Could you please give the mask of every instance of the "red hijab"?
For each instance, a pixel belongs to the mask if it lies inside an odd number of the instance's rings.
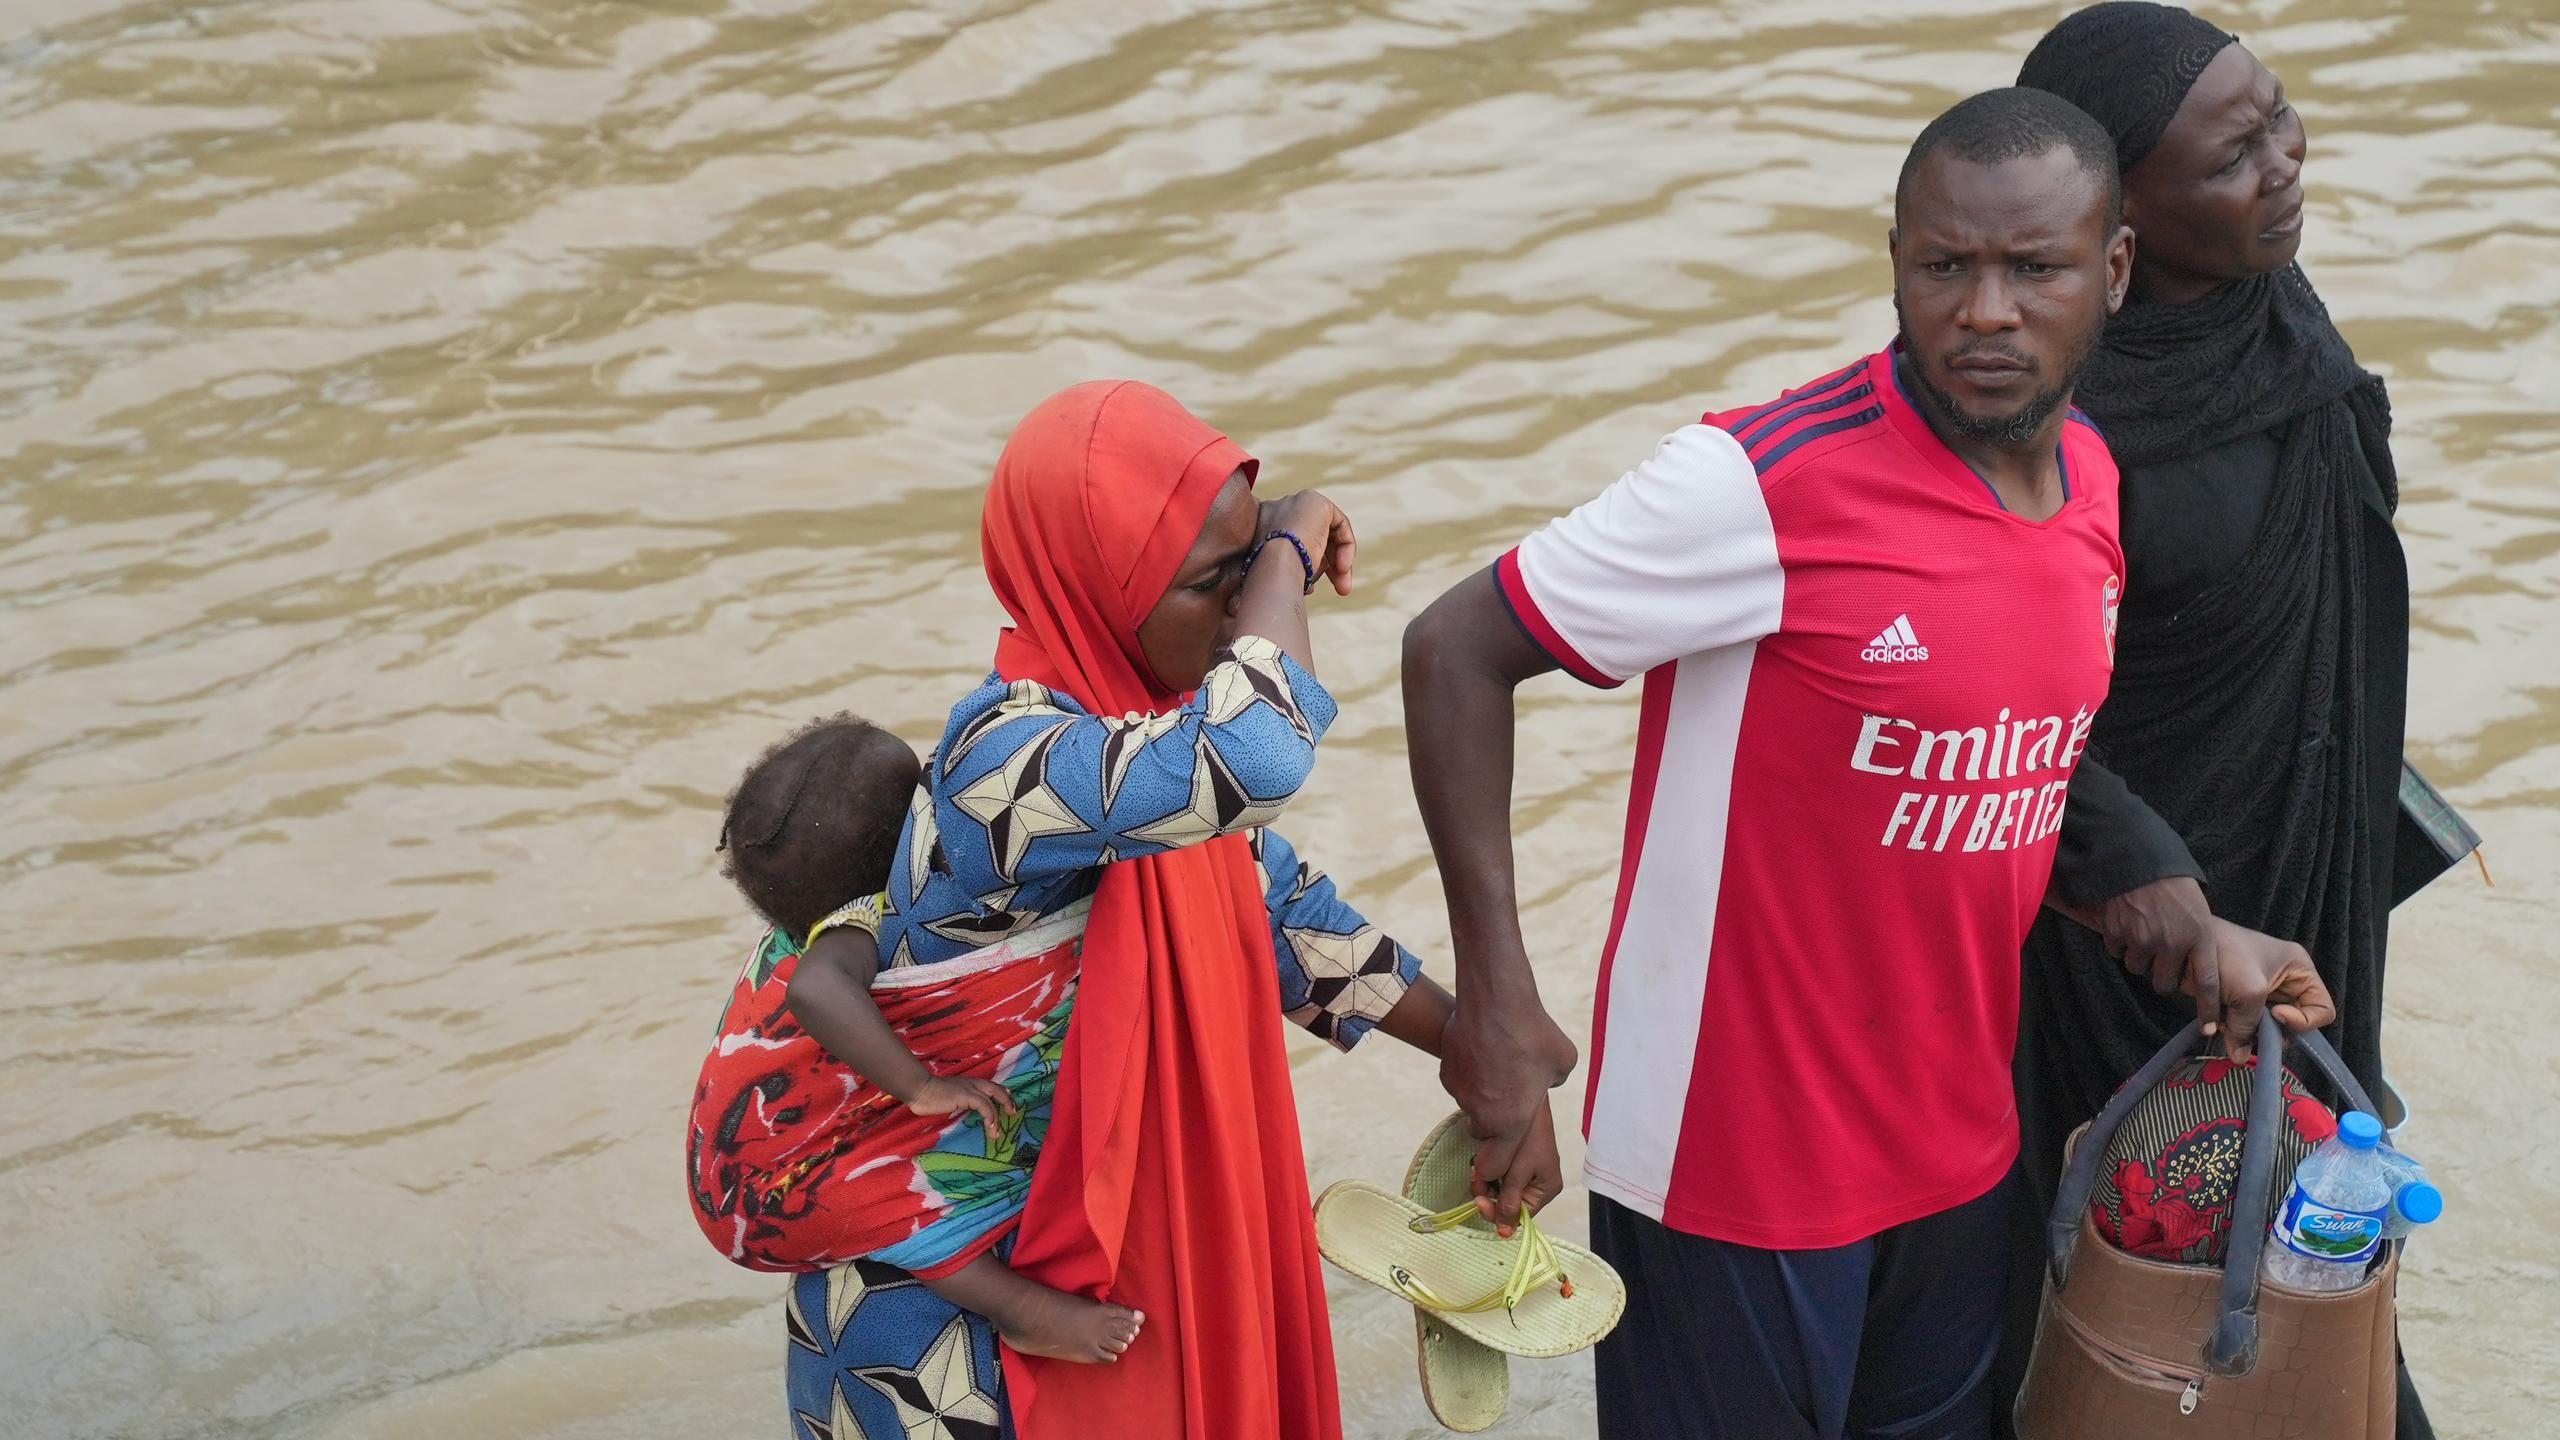
[[[1058,1092],[1011,1263],[1023,1274],[1057,1288],[1135,1306],[1147,1315],[1139,1340],[1117,1364],[1081,1365],[1004,1354],[1014,1424],[1023,1440],[1087,1436],[1106,1423],[1113,1440],[1331,1440],[1341,1434],[1331,1346],[1290,1076],[1279,1026],[1276,970],[1265,903],[1246,840],[1233,836],[1106,867],[1091,912]],[[1171,710],[1182,702],[1151,673],[1136,634],[1195,542],[1227,477],[1257,463],[1163,392],[1135,382],[1089,382],[1045,400],[1017,427],[999,462],[984,511],[983,550],[988,579],[1014,623],[999,639],[995,669],[1007,680],[1036,680],[1104,716]]]

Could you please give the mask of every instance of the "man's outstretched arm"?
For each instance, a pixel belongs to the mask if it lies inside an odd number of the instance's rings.
[[[1515,722],[1513,691],[1521,682],[1559,666],[1516,622],[1489,569],[1460,582],[1412,621],[1404,634],[1402,677],[1409,762],[1416,795],[1450,910],[1458,1004],[1444,1034],[1440,1077],[1481,1141],[1476,1174],[1492,1195],[1498,1222],[1509,1224],[1524,1193],[1556,1194],[1561,1176],[1514,1173],[1515,1156],[1537,1168],[1555,1163],[1523,1152],[1523,1143],[1545,1111],[1548,1091],[1568,1078],[1579,1059],[1575,1045],[1544,1008],[1519,925],[1510,824]],[[1552,1158],[1552,1145],[1534,1153]]]

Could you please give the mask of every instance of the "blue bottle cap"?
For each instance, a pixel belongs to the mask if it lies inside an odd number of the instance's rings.
[[[2395,1197],[2395,1205],[2402,1217],[2414,1224],[2429,1224],[2441,1217],[2444,1207],[2444,1197],[2438,1188],[2426,1181],[2414,1181],[2400,1187]]]
[[[2339,1118],[2338,1136],[2349,1148],[2372,1149],[2382,1140],[2383,1131],[2380,1122],[2373,1116],[2361,1111],[2348,1111]]]

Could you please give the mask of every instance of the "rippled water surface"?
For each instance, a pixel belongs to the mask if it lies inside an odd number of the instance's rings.
[[[1374,915],[1435,956],[1446,929],[1403,777],[1394,644],[1403,616],[1703,409],[1761,397],[1877,344],[1890,326],[1881,242],[1899,154],[1928,114],[2009,76],[2054,4],[1187,3],[1105,0],[890,5],[498,0],[25,0],[0,8],[0,1256],[0,1435],[781,1435],[779,1285],[716,1260],[684,1215],[678,1129],[700,1047],[751,926],[712,869],[717,804],[740,763],[791,721],[851,705],[925,742],[985,661],[995,612],[976,571],[976,496],[1010,420],[1070,379],[1129,374],[1162,383],[1263,455],[1274,488],[1321,482],[1360,517],[1365,586],[1321,617],[1323,671],[1348,707],[1293,833]],[[2307,261],[2362,354],[2393,380],[2416,601],[2414,747],[2489,835],[2497,889],[2461,871],[2399,915],[2393,1064],[2456,1209],[2412,1251],[2406,1341],[2450,1436],[2542,1434],[2560,1397],[2560,1158],[2548,1144],[2560,1073],[2551,946],[2560,855],[2560,420],[2560,20],[2547,0],[2308,0],[2217,9],[2289,82],[2313,131]],[[1581,1023],[1613,866],[1634,705],[1549,682],[1525,706],[1520,847],[1552,1003]],[[1427,1062],[1379,1047],[1347,1059],[1297,1052],[1315,1178],[1389,1177],[1440,1103]],[[1427,1436],[1401,1307],[1336,1284],[1352,1435]],[[1513,1437],[1590,1435],[1586,1366],[1520,1365]]]

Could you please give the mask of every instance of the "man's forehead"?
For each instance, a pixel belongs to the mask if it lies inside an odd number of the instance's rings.
[[[1948,237],[1977,236],[1993,231],[2018,238],[2058,239],[2087,224],[2093,210],[2104,204],[2104,180],[2089,171],[2073,150],[2059,144],[2039,154],[1989,162],[1975,161],[1945,149],[1928,156],[1915,180],[1899,223],[1909,233]]]

